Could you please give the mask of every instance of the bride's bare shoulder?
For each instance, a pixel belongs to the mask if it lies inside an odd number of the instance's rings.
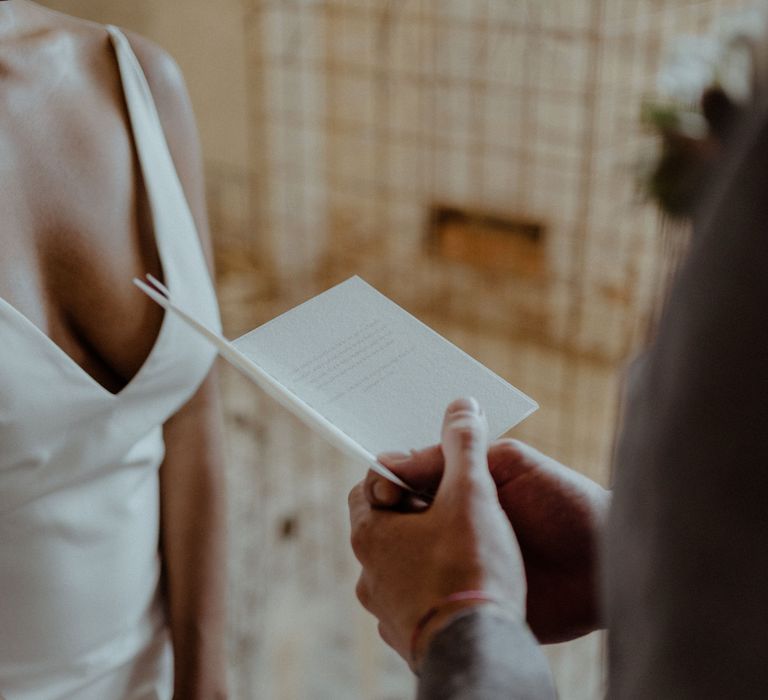
[[[24,34],[30,41],[45,43],[52,54],[58,46],[71,58],[88,63],[105,61],[105,48],[110,40],[104,24],[66,14],[50,8],[32,4],[25,19],[26,29]],[[184,90],[184,85],[180,70],[172,57],[156,43],[134,32],[119,28],[127,38],[142,67],[152,88],[156,86],[165,90],[171,89]]]
[[[32,37],[52,39],[53,38],[82,45],[87,45],[102,40],[106,34],[104,26],[97,22],[69,15],[51,8],[35,4],[25,6],[22,26],[26,35]]]

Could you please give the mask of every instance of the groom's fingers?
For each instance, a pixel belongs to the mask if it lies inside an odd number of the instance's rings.
[[[364,481],[364,490],[367,500],[373,507],[382,508],[392,508],[398,505],[403,499],[406,493],[403,489],[372,470],[369,470]]]
[[[442,444],[407,453],[385,453],[378,456],[379,461],[405,481],[417,492],[417,497],[373,472],[369,472],[365,481],[364,490],[367,500],[373,507],[406,510],[420,510],[427,506],[426,502],[437,490],[447,470],[446,463],[449,454],[452,467],[457,469],[462,479],[474,481],[475,467],[480,468],[481,480],[487,487],[491,482],[486,454],[487,446],[487,422],[476,400],[465,398],[454,401],[448,408],[444,419]]]
[[[370,510],[370,505],[365,496],[363,485],[359,482],[350,492],[348,496],[348,505],[352,530],[355,531],[367,516]]]
[[[435,492],[441,478],[443,469],[443,458],[441,445],[437,444],[423,449],[412,450],[408,453],[399,453],[393,452],[380,454],[376,457],[380,462],[401,478],[415,490],[421,492]]]
[[[491,495],[495,496],[496,490],[488,468],[487,453],[488,439],[488,429],[487,422],[476,400],[469,398],[462,398],[454,401],[448,406],[444,419],[442,433],[442,447],[445,460],[444,474],[436,498],[436,502],[448,499],[453,503],[472,501],[475,495],[487,496]]]
[[[377,509],[386,509],[404,512],[420,512],[427,508],[432,499],[432,494],[418,494],[394,484],[379,474],[370,470],[367,475],[363,485],[364,492],[370,506]]]

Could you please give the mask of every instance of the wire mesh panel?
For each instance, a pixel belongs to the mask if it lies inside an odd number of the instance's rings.
[[[347,1],[254,3],[261,20],[254,25],[254,66],[266,88],[253,120],[267,151],[268,221],[261,232],[283,281],[318,272],[333,280],[353,268],[409,304],[427,310],[437,305],[454,317],[464,316],[496,328],[610,361],[623,357],[636,341],[654,295],[657,221],[652,211],[638,200],[634,172],[644,144],[639,124],[640,101],[651,93],[666,37],[706,26],[723,2],[525,2]],[[426,222],[435,203],[540,222],[545,232],[541,245],[548,262],[538,276],[527,278],[429,259],[425,245]]]

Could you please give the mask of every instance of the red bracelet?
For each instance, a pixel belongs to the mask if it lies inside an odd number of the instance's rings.
[[[469,601],[480,602],[497,603],[496,599],[481,590],[469,590],[453,593],[441,599],[426,612],[418,621],[415,626],[411,635],[410,644],[410,655],[412,668],[416,669],[416,648],[419,640],[427,624],[436,616],[440,609],[452,603]]]

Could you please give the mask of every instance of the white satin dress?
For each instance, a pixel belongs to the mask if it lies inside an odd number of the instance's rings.
[[[137,375],[117,394],[109,393],[13,306],[0,298],[0,695],[7,700],[166,700],[172,696],[172,653],[159,583],[159,468],[164,456],[162,424],[192,396],[210,369],[215,351],[175,316],[166,313],[156,342]],[[209,326],[220,327],[215,296],[191,213],[178,178],[144,74],[124,35],[115,27],[107,27],[119,66],[133,134],[152,211],[156,241],[166,283],[177,300]]]

